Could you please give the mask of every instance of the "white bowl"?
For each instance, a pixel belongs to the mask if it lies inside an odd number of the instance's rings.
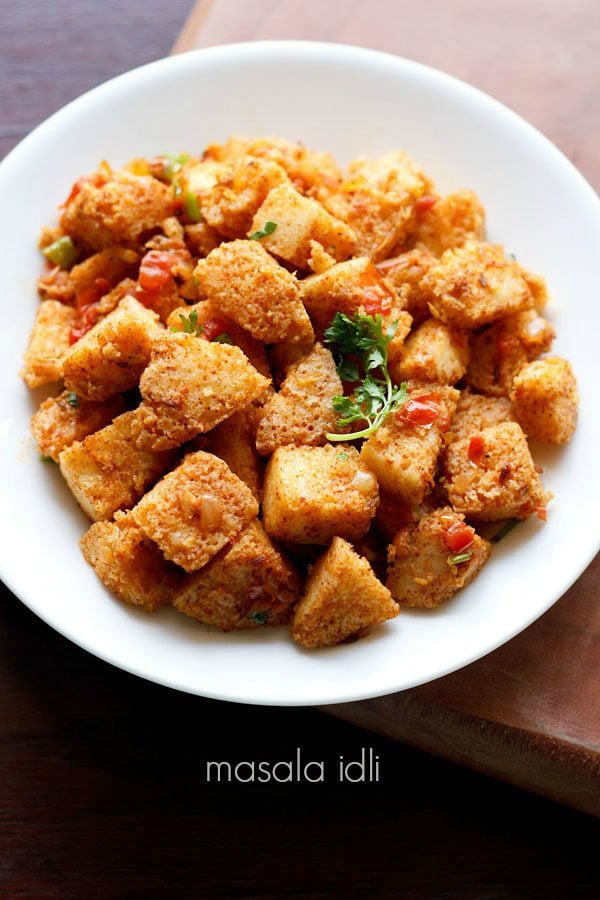
[[[294,42],[224,45],[160,61],[115,78],[68,105],[29,135],[0,166],[0,245],[3,249],[0,284],[5,313],[0,331],[0,383],[2,391],[0,497],[1,508],[0,575],[17,596],[52,627],[97,656],[138,675],[181,690],[227,700],[267,704],[328,704],[382,695],[427,682],[466,665],[512,638],[548,609],[576,579],[597,551],[600,484],[598,473],[600,367],[599,363],[600,205],[594,192],[560,152],[523,120],[486,95],[446,75],[405,59],[347,46]],[[81,556],[77,541],[87,526],[55,467],[42,464],[29,433],[29,419],[40,398],[32,398],[17,376],[38,299],[34,285],[41,265],[36,243],[41,226],[54,220],[56,208],[78,176],[93,170],[102,158],[119,165],[134,156],[198,150],[233,133],[282,135],[334,153],[342,163],[359,153],[376,154],[402,147],[417,159],[445,191],[465,185],[476,190],[487,208],[490,239],[501,242],[529,268],[546,275],[554,299],[547,312],[558,332],[555,351],[573,361],[580,383],[580,423],[572,443],[563,449],[536,448],[536,460],[544,466],[544,484],[556,493],[545,525],[528,520],[496,547],[491,560],[473,584],[435,612],[406,612],[357,643],[309,653],[294,645],[286,629],[224,634],[205,628],[167,608],[152,617],[122,605],[107,593]]]

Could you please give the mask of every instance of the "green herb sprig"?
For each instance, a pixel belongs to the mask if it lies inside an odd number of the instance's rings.
[[[260,625],[264,625],[269,617],[269,611],[255,610],[250,612],[248,616],[251,621],[255,624]]]
[[[188,316],[182,313],[178,313],[182,324],[181,327],[177,326],[171,326],[170,330],[174,333],[182,333],[192,334],[199,337],[204,331],[202,324],[198,324],[198,314],[197,310],[191,310]]]
[[[273,221],[267,221],[264,226],[262,230],[258,230],[254,232],[249,235],[249,240],[259,240],[270,235],[275,231],[277,227],[277,223]]]
[[[348,382],[360,382],[352,396],[337,396],[333,398],[333,406],[339,417],[337,421],[338,427],[344,427],[355,422],[367,422],[366,427],[347,434],[330,433],[325,436],[330,441],[348,441],[367,437],[378,429],[388,416],[402,407],[408,398],[407,386],[405,382],[396,387],[392,382],[388,370],[388,347],[399,325],[396,321],[384,328],[381,314],[374,316],[358,313],[351,318],[337,311],[330,326],[324,333],[325,341],[331,348],[340,378]]]

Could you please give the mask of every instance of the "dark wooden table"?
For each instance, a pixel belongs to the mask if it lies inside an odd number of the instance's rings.
[[[288,710],[234,706],[179,694],[131,677],[96,660],[56,635],[4,590],[0,610],[0,898],[55,900],[228,897],[255,898],[396,897],[411,900],[507,900],[596,898],[600,885],[597,860],[598,826],[593,819],[360,730],[309,709]],[[12,4],[0,0],[0,152],[5,152],[44,117],[76,95],[112,75],[167,53],[189,10],[188,0],[128,0]],[[382,760],[379,784],[339,785],[333,778],[316,785],[207,785],[202,771],[206,760],[284,760],[292,757],[300,746],[306,759],[324,759],[332,768],[340,753],[349,758],[370,746]],[[342,18],[348,6],[338,2]]]

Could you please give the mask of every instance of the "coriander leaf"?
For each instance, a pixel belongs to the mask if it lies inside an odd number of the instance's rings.
[[[48,463],[56,464],[54,459],[53,458],[45,454],[41,453],[39,455],[39,459],[41,462]]]
[[[337,311],[330,325],[324,332],[324,341],[331,349],[340,379],[349,382],[360,382],[354,390],[353,396],[333,398],[333,408],[339,415],[337,427],[344,427],[355,422],[364,422],[367,426],[350,434],[326,434],[327,439],[331,441],[352,440],[368,436],[378,429],[390,413],[395,412],[403,406],[408,396],[406,383],[397,386],[392,383],[387,367],[388,357],[388,346],[396,331],[397,321],[384,328],[382,315],[373,316],[357,313],[351,318]]]
[[[171,332],[176,333],[181,332],[194,335],[199,337],[203,332],[203,326],[198,323],[198,314],[197,310],[191,310],[188,316],[182,313],[179,313],[179,317],[181,321],[181,327],[177,326],[171,326]]]
[[[262,230],[255,231],[249,235],[249,240],[259,240],[265,237],[271,235],[275,231],[277,227],[277,223],[272,221],[267,221],[264,226]]]
[[[233,341],[231,337],[228,333],[224,332],[217,335],[212,341],[215,342],[224,344],[233,345]]]
[[[67,397],[67,401],[71,407],[75,408],[79,408],[79,401],[77,395],[74,391],[70,391]]]
[[[350,424],[358,419],[362,418],[362,412],[360,407],[351,397],[339,396],[335,396],[332,401],[333,409],[339,414],[338,425],[343,426]]]
[[[365,354],[365,368],[367,372],[369,372],[380,367],[384,364],[385,356],[380,347],[373,347]]]
[[[361,396],[372,398],[378,400],[384,399],[382,383],[378,381],[370,375],[367,375],[360,386],[355,393],[355,397],[360,392]]]
[[[265,611],[255,610],[250,612],[248,616],[251,621],[258,625],[264,625],[269,615],[269,611],[267,610]]]
[[[376,416],[385,405],[386,399],[385,384],[376,381],[371,376],[367,376],[359,387],[355,390],[354,395],[356,401],[369,416]]]
[[[385,334],[387,345],[392,340],[399,326],[399,322],[397,320],[387,326]]]
[[[348,455],[345,451],[341,451],[337,453],[337,458],[341,460],[341,461],[345,461],[348,459]]]
[[[353,382],[358,381],[360,377],[357,363],[349,359],[343,359],[337,366],[337,372],[342,381],[346,381]]]

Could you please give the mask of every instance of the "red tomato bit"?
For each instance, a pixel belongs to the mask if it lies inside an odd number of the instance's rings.
[[[415,398],[409,398],[398,412],[397,415],[402,421],[425,428],[429,429],[438,417],[441,411],[441,397],[438,393],[422,394]]]
[[[474,435],[470,440],[468,450],[468,459],[474,466],[478,466],[482,459],[485,449],[484,438],[480,435]]]
[[[202,329],[201,336],[205,338],[206,340],[211,341],[219,335],[227,332],[230,326],[223,320],[215,317],[209,319],[205,322],[201,324]]]
[[[454,553],[458,553],[464,550],[473,543],[475,534],[474,529],[462,522],[458,521],[450,525],[443,535],[443,540],[448,550]]]
[[[360,303],[364,308],[367,315],[374,316],[378,314],[385,315],[389,313],[392,307],[392,303],[394,296],[382,279],[374,265],[370,264],[360,276],[359,282],[362,293]]]
[[[421,215],[431,209],[437,202],[438,198],[432,195],[424,195],[416,201],[415,206],[415,210],[417,215]]]
[[[149,292],[155,292],[160,290],[165,287],[172,278],[172,268],[180,257],[176,255],[171,251],[150,250],[143,258],[140,267],[138,280],[141,288]]]
[[[102,277],[95,279],[93,284],[79,291],[76,296],[76,306],[79,311],[83,311],[88,307],[96,303],[110,290],[111,286],[109,281]]]
[[[74,344],[90,330],[96,323],[101,313],[99,301],[112,288],[110,283],[105,277],[97,277],[92,284],[77,293],[75,303],[78,315],[77,323],[70,329],[69,336],[70,344]]]
[[[71,329],[69,333],[69,340],[70,344],[74,344],[90,330],[97,323],[100,313],[100,309],[98,303],[93,303],[79,309],[79,317],[77,322]]]

